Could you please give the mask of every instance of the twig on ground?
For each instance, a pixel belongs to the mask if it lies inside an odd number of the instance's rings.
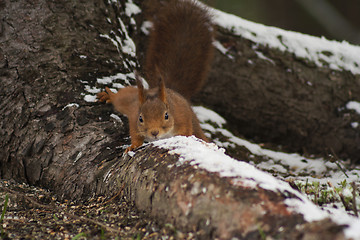
[[[339,196],[341,201],[344,206],[346,211],[350,211],[352,210],[349,205],[346,201],[342,193],[337,191],[336,190],[334,186],[333,186],[331,182],[328,182],[328,185],[337,193],[338,193]]]
[[[356,217],[360,216],[358,214],[358,212],[356,202],[356,192],[357,188],[355,182],[352,182],[351,185],[353,189],[352,193],[353,197],[352,195],[353,210]]]
[[[340,164],[339,161],[339,159],[333,149],[331,147],[331,150],[332,154],[330,155],[332,162],[334,162],[337,166],[344,174],[348,179],[349,177],[346,172]]]
[[[122,185],[122,186],[116,195],[115,195],[105,202],[103,203],[106,204],[107,204],[111,202],[117,198],[119,195],[120,197],[120,195],[125,187],[125,184]]]

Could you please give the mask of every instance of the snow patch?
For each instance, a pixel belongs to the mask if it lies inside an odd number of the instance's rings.
[[[86,91],[93,94],[99,93],[101,90],[99,88],[88,86],[90,85],[85,85],[85,91]]]
[[[112,114],[109,116],[118,122],[121,123],[123,123],[123,122],[119,116],[115,114]]]
[[[94,95],[85,95],[84,98],[85,101],[88,102],[96,102],[96,96]]]
[[[259,58],[267,61],[274,65],[276,65],[274,61],[271,59],[265,56],[262,52],[258,51],[255,50],[255,52],[258,57]]]
[[[214,111],[208,109],[201,106],[193,106],[192,108],[193,110],[200,122],[203,122],[210,121],[217,124],[217,126],[222,127],[226,122],[226,120]]]
[[[123,22],[120,18],[118,18],[119,24],[120,22],[121,29],[122,31],[125,35],[123,42],[121,45],[122,49],[122,52],[131,56],[132,57],[136,57],[136,46],[135,44],[128,34],[127,30],[124,23]],[[121,44],[121,40],[117,35],[118,39],[118,43],[119,41]]]
[[[65,109],[70,107],[74,107],[78,108],[79,106],[79,104],[75,103],[71,103],[69,104],[62,108],[64,109],[61,110],[65,110]]]
[[[175,136],[171,138],[157,141],[152,143],[154,145],[158,147],[168,149],[170,154],[176,154],[180,155],[179,164],[188,163],[192,165],[196,165],[201,168],[211,172],[219,173],[220,177],[226,177],[239,178],[238,180],[248,185],[255,186],[257,185],[265,189],[276,191],[284,191],[295,192],[288,184],[275,178],[269,174],[259,170],[247,163],[238,161],[225,154],[225,149],[221,148],[214,144],[205,142],[194,137]]]
[[[132,2],[132,0],[129,0],[129,2],[126,2],[125,5],[125,12],[128,17],[131,17],[132,15],[136,15],[140,13],[141,11],[141,10],[137,5]]]
[[[227,49],[218,41],[213,41],[213,46],[217,48],[221,53],[225,55],[230,59],[234,59],[234,57],[232,55],[228,54],[228,49]]]
[[[150,21],[144,21],[141,27],[141,31],[146,35],[149,35],[151,29],[153,25],[154,24]]]
[[[354,110],[357,114],[360,114],[360,103],[355,101],[351,101],[346,104],[346,108],[350,110]]]
[[[135,78],[135,74],[131,72],[132,73],[118,73],[112,76],[107,76],[99,78],[96,80],[98,84],[106,85],[111,86],[110,90],[117,93],[117,89],[123,88],[126,87],[122,84],[114,81],[123,81],[125,85],[131,85],[129,80],[131,80]],[[101,90],[101,89],[96,87],[92,87],[88,85],[85,85],[85,91],[91,94],[88,94],[84,95],[84,97],[85,101],[90,102],[95,102],[96,100],[96,94],[102,91]],[[81,81],[82,83],[87,84],[89,83],[85,81]]]
[[[117,41],[113,39],[107,34],[100,34],[99,36],[103,38],[105,38],[111,41],[116,48],[117,48],[118,52],[122,52],[120,50],[120,45]]]
[[[127,81],[126,74],[120,73],[117,74],[112,76],[110,76],[99,78],[98,77],[97,82],[100,84],[105,84],[103,85],[111,84],[114,80],[118,79],[122,80]],[[128,81],[127,83],[129,83]]]
[[[106,39],[110,40],[117,49],[119,53],[127,54],[134,58],[136,57],[136,46],[132,39],[130,37],[126,28],[126,27],[121,18],[117,18],[118,22],[120,26],[120,29],[115,30],[111,30],[109,34],[100,34],[99,36]],[[131,1],[130,1],[126,3],[126,12],[127,16],[132,16],[130,15],[136,14],[140,12],[140,9]],[[136,67],[136,63],[134,61],[130,61],[127,63],[125,62],[124,61],[125,67],[129,68],[128,63],[132,66],[132,67]],[[135,24],[135,20],[131,17],[130,21]],[[123,37],[119,37],[117,33],[122,34],[123,34]]]
[[[359,124],[358,122],[352,122],[351,125],[351,127],[355,129],[358,128]]]

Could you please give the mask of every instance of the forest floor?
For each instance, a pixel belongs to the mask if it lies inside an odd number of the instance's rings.
[[[159,225],[156,221],[146,216],[137,210],[136,207],[124,199],[117,196],[108,199],[103,197],[99,197],[80,203],[76,203],[69,201],[59,202],[50,191],[23,184],[1,180],[0,183],[0,206],[2,210],[1,220],[1,235],[0,239],[109,239],[193,239],[201,236],[201,232],[191,232],[183,233],[176,229],[170,224]]]

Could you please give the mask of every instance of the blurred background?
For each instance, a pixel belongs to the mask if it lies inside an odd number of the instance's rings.
[[[316,36],[324,36],[328,39],[333,39],[341,41],[345,40],[353,44],[360,45],[360,0],[203,0],[207,4],[223,11],[234,14],[248,20],[260,23],[267,25],[279,27],[287,30],[291,30]]]

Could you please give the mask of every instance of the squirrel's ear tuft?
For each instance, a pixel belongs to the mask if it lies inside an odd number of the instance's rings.
[[[159,91],[158,95],[160,100],[166,104],[167,104],[166,95],[166,90],[164,78],[163,74],[162,74],[157,65],[155,67],[156,74],[159,78]]]
[[[140,104],[143,104],[145,101],[146,100],[145,93],[141,78],[140,77],[140,76],[137,71],[135,71],[135,75],[136,83],[138,88],[138,92],[139,100]]]
[[[166,95],[166,90],[164,82],[162,78],[160,78],[159,83],[159,91],[158,95],[161,101],[165,103],[166,104],[167,104]]]

